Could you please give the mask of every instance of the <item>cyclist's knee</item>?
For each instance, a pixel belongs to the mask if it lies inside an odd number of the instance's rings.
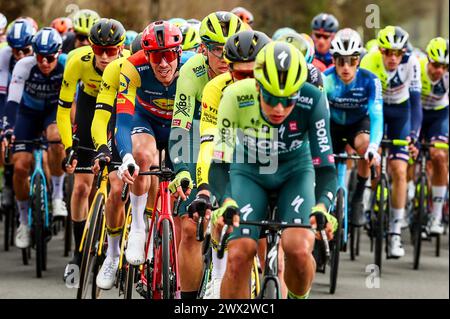
[[[123,183],[115,181],[117,182],[110,183],[109,198],[110,203],[114,205],[114,206],[121,205],[122,203],[121,195],[122,191],[122,184]]]
[[[143,148],[139,149],[134,152],[134,157],[136,161],[137,164],[141,167],[150,167],[152,164],[154,155],[152,151],[148,149],[141,149]]]
[[[355,148],[358,154],[360,155],[364,155],[369,145],[370,138],[368,134],[360,134],[356,137],[355,144]]]
[[[88,183],[80,182],[81,183],[76,183],[74,186],[73,193],[73,197],[80,199],[83,198],[88,198],[91,189],[89,184]]]
[[[197,224],[191,219],[186,216],[181,219],[181,240],[185,245],[189,245],[191,246],[199,243],[196,239],[196,232]]]
[[[14,176],[19,177],[17,178],[23,179],[27,178],[30,172],[31,162],[25,158],[23,158],[23,159],[15,161],[14,168]]]
[[[399,180],[406,180],[407,176],[407,167],[406,162],[400,161],[394,161],[392,162],[391,163],[390,168],[392,175],[393,178]]]
[[[227,272],[229,268],[230,273],[246,273],[246,271],[250,271],[253,261],[253,259],[256,254],[256,245],[251,239],[245,240],[240,239],[236,239],[228,243]]]
[[[445,151],[439,150],[434,149],[430,151],[431,159],[432,161],[435,166],[446,167],[447,163],[447,159]]]

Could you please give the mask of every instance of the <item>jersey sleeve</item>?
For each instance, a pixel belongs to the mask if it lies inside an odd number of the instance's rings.
[[[411,135],[416,138],[420,135],[420,131],[422,123],[423,115],[421,96],[422,85],[421,80],[421,74],[420,61],[414,56],[410,56],[410,63],[409,76],[411,77],[409,90],[410,92],[411,116]]]
[[[81,78],[82,69],[80,63],[80,57],[74,55],[68,62],[65,68],[58,104],[57,117],[57,124],[60,135],[65,148],[72,147],[72,131],[70,115],[72,104],[77,88],[78,82]]]
[[[132,149],[131,132],[132,120],[135,109],[135,102],[137,89],[141,86],[141,81],[140,76],[135,67],[129,60],[125,60],[122,66],[119,81],[119,92],[117,96],[117,101],[116,106],[117,110],[116,133],[115,137],[116,141],[116,145],[122,159],[127,153],[132,154]]]
[[[95,112],[91,127],[91,134],[95,148],[97,149],[102,145],[107,145],[107,129],[117,94],[119,85],[120,67],[119,63],[111,62],[105,69],[102,77],[102,81],[97,99]]]
[[[0,95],[6,95],[7,93],[8,82],[9,72],[9,59],[11,55],[10,53],[9,53],[11,49],[7,47],[5,47],[0,49]]]
[[[383,123],[383,107],[382,88],[380,80],[374,76],[369,82],[370,83],[369,88],[370,92],[369,96],[368,107],[370,122],[370,144],[375,145],[377,149],[383,137],[384,126]]]
[[[189,66],[189,64],[185,64],[180,70],[180,74],[177,80],[177,85],[174,105],[174,109],[169,140],[169,147],[171,159],[176,173],[183,171],[188,171],[187,161],[189,157],[184,151],[182,155],[181,153],[176,151],[178,145],[183,144],[191,139],[191,135],[190,133],[194,116],[198,85],[196,85],[197,81],[195,74]],[[190,141],[191,145],[194,141]]]
[[[196,180],[198,186],[209,183],[208,178],[209,170],[214,148],[214,136],[216,131],[218,108],[222,94],[221,89],[213,82],[209,82],[205,87],[203,91],[200,125],[200,147],[196,172]]]

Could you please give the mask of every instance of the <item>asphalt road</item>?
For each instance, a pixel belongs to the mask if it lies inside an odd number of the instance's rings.
[[[416,298],[420,299],[429,298],[449,298],[449,272],[448,235],[442,237],[441,256],[437,258],[434,254],[434,243],[424,242],[421,260],[421,269],[416,271],[412,269],[412,246],[408,245],[407,234],[404,239],[407,255],[399,260],[384,260],[382,277],[377,280],[367,279],[370,273],[365,271],[367,266],[373,263],[373,256],[369,251],[369,241],[366,235],[362,236],[361,252],[356,261],[350,261],[349,253],[342,253],[337,290],[334,296],[328,293],[328,287],[329,274],[317,274],[311,294],[311,298],[323,299],[328,298],[384,298],[388,299],[405,298]],[[63,256],[63,242],[62,231],[49,242],[48,269],[43,274],[43,278],[36,278],[34,257],[27,266],[22,264],[21,253],[17,248],[13,247],[7,252],[3,251],[3,224],[0,222],[0,299],[21,298],[51,299],[55,298],[72,299],[76,297],[76,290],[66,287],[62,280],[62,276],[65,265],[69,258]],[[117,289],[102,293],[102,298],[119,298]],[[368,288],[367,283],[371,284],[373,288]],[[378,288],[373,286],[379,283]]]

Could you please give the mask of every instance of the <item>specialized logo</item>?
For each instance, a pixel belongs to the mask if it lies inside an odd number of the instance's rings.
[[[248,216],[254,211],[252,207],[251,208],[251,204],[248,204],[241,208],[240,211],[242,215],[243,220],[246,221],[248,220]]]
[[[285,126],[283,125],[281,125],[278,131],[279,133],[280,138],[283,139],[283,138],[285,131]]]
[[[297,214],[299,213],[299,209],[302,204],[303,204],[304,200],[305,199],[301,198],[298,194],[291,204],[291,206],[295,207],[294,208],[294,210]]]
[[[288,58],[288,54],[283,50],[277,57],[280,61],[280,65],[284,70],[285,66],[284,65],[287,58]]]

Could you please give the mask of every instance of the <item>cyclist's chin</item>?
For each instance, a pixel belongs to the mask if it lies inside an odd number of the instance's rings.
[[[267,116],[270,122],[273,124],[277,125],[282,123],[286,118],[286,116],[282,115],[277,115],[273,114],[275,115],[269,115]]]

